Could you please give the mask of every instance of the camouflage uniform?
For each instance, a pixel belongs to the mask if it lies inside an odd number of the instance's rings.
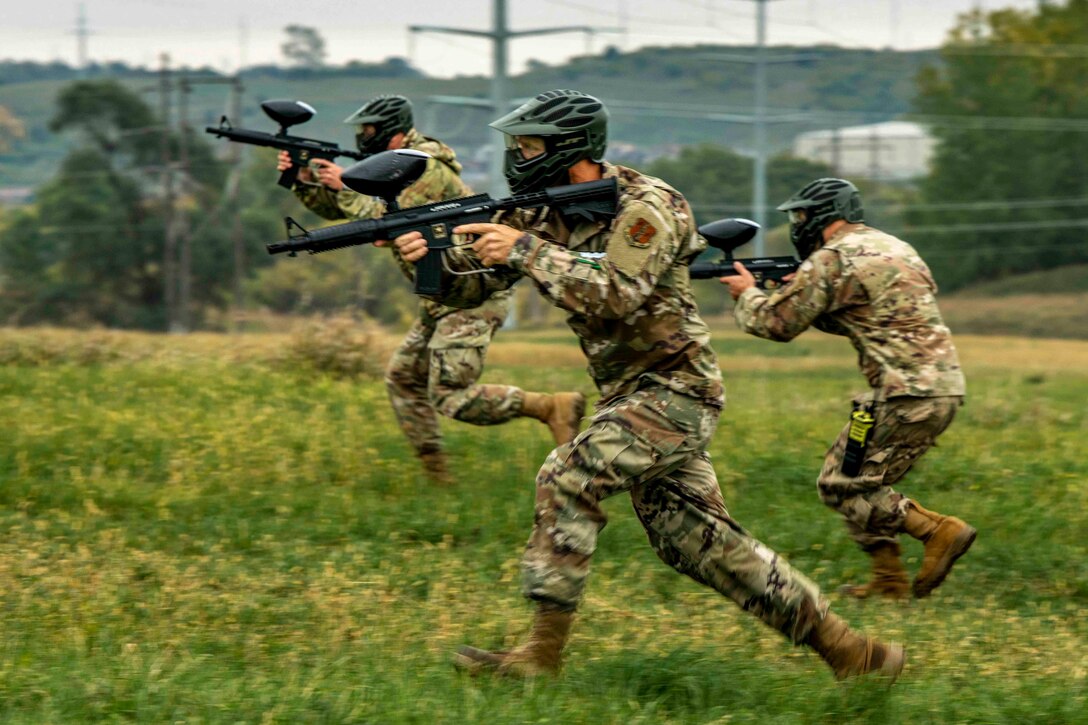
[[[858,352],[860,367],[872,390],[856,399],[854,404],[871,406],[876,422],[860,475],[852,477],[840,472],[849,424],[827,454],[817,485],[822,502],[843,514],[851,536],[865,551],[894,540],[903,527],[909,500],[891,488],[949,425],[965,394],[964,378],[948,328],[944,324],[935,300],[936,286],[924,261],[908,243],[861,224],[847,224],[804,261],[793,282],[769,295],[755,287],[739,296],[734,312],[738,327],[749,333],[772,340],[788,341],[811,326],[833,334],[847,336]]]
[[[572,611],[581,598],[598,534],[607,522],[600,501],[626,491],[656,553],[668,565],[725,595],[799,643],[828,608],[817,587],[736,523],[727,511],[707,452],[725,397],[707,326],[699,317],[688,274],[688,262],[706,246],[696,232],[686,200],[662,181],[605,162],[604,176],[619,179],[620,209],[613,223],[579,221],[572,226],[556,211],[520,211],[495,220],[528,231],[518,239],[507,261],[491,274],[444,278],[447,304],[471,305],[527,275],[551,302],[569,313],[568,323],[579,338],[601,397],[589,426],[575,440],[552,451],[537,474],[535,522],[523,559],[524,591],[529,598]],[[471,266],[471,254],[453,263]]]
[[[441,450],[441,434],[436,412],[457,420],[477,425],[499,424],[519,416],[524,396],[519,388],[503,385],[477,385],[491,338],[506,318],[513,294],[511,289],[493,297],[478,308],[471,310],[456,309],[422,299],[419,314],[404,340],[392,356],[386,370],[386,385],[398,422],[417,453],[423,455]],[[432,156],[425,173],[398,197],[398,204],[403,208],[440,200],[470,195],[472,190],[460,178],[461,167],[451,148],[412,129],[405,135],[403,148],[422,150]],[[327,219],[351,219],[380,217],[386,211],[382,199],[359,194],[346,188],[336,192],[324,186],[296,184],[293,191],[307,207]],[[412,267],[401,264],[410,275]]]

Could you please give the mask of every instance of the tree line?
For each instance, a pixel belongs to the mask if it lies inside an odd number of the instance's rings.
[[[930,175],[913,185],[878,184],[859,179],[872,223],[904,237],[922,250],[944,290],[1012,274],[1088,262],[1088,168],[1088,94],[1083,93],[1083,78],[1088,77],[1088,54],[1074,52],[1088,34],[1088,0],[1072,0],[1063,6],[1049,5],[1034,11],[975,12],[964,17],[942,49],[943,63],[920,72],[914,110],[927,120],[939,142]],[[0,324],[64,323],[164,329],[164,270],[166,229],[175,210],[166,207],[161,121],[138,94],[111,80],[86,80],[71,84],[60,94],[50,128],[78,139],[56,176],[38,190],[35,203],[0,217]],[[384,251],[364,248],[301,260],[274,261],[263,252],[263,243],[282,236],[281,220],[286,214],[316,224],[291,195],[275,185],[272,154],[254,154],[243,171],[237,197],[225,206],[224,185],[231,170],[202,135],[188,130],[190,165],[185,179],[175,179],[192,238],[192,298],[197,324],[206,324],[231,304],[235,266],[229,232],[236,214],[244,234],[246,303],[292,314],[355,307],[386,323],[403,319],[415,304],[407,287]],[[723,216],[747,216],[751,197],[751,160],[727,148],[701,144],[643,166],[642,170],[665,179],[689,196],[700,222]],[[810,178],[833,173],[825,166],[781,155],[770,161],[768,202],[777,203]],[[173,159],[182,140],[176,129],[165,136]],[[714,311],[722,306],[721,296],[705,292],[701,301]],[[782,229],[771,231],[771,243],[785,252]]]

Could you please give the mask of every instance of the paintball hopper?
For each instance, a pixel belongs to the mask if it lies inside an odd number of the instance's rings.
[[[760,227],[756,222],[740,218],[727,218],[705,224],[698,228],[699,233],[706,239],[709,244],[723,252],[722,258],[716,262],[701,261],[693,263],[690,268],[690,278],[695,279],[709,279],[738,274],[733,267],[734,261],[741,262],[754,277],[758,286],[765,290],[772,290],[784,285],[784,277],[797,271],[799,264],[798,260],[790,256],[734,259],[732,251],[753,239]]]
[[[260,104],[263,111],[272,119],[281,126],[281,133],[285,132],[288,127],[306,122],[316,114],[316,110],[308,104],[300,101],[281,99],[266,100]]]
[[[382,198],[386,203],[390,211],[396,211],[398,207],[395,200],[403,190],[415,182],[425,172],[430,155],[420,151],[409,149],[386,150],[372,155],[346,169],[341,176],[342,182],[350,189],[360,194]]]
[[[753,239],[760,228],[759,224],[747,219],[739,218],[725,218],[699,226],[698,231],[707,241],[712,246],[730,254],[737,248]]]

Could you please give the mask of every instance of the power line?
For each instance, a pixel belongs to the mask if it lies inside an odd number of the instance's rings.
[[[1019,221],[984,223],[973,223],[938,225],[906,226],[904,228],[911,233],[929,234],[956,233],[968,231],[1015,231],[1020,230],[1033,231],[1037,230],[1088,227],[1088,218],[1045,221]],[[1085,245],[1085,240],[1081,238],[1074,240],[1070,240],[1070,245]]]

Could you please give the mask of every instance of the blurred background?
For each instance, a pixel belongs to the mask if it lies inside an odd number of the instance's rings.
[[[862,190],[869,222],[917,246],[933,268],[954,331],[1088,338],[1088,93],[1088,2],[1028,0],[680,0],[664,4],[641,0],[543,0],[417,1],[388,6],[330,3],[87,0],[81,3],[51,1],[5,5],[0,21],[5,40],[0,52],[0,325],[49,325],[166,331],[271,329],[302,316],[351,309],[390,327],[407,324],[416,302],[386,253],[365,247],[302,259],[272,259],[262,245],[283,236],[283,216],[319,224],[276,180],[274,152],[215,139],[203,131],[227,115],[233,126],[275,132],[258,103],[269,98],[301,99],[317,108],[317,117],[291,132],[353,147],[352,131],[341,121],[374,94],[400,93],[414,101],[417,128],[454,146],[475,189],[505,195],[489,121],[542,90],[571,87],[600,97],[611,110],[609,159],[666,179],[689,198],[701,223],[731,215],[763,221],[767,233],[745,255],[792,252],[774,206],[811,178],[832,174],[854,180]],[[558,323],[558,314],[524,289],[515,324],[530,327]],[[720,286],[700,285],[700,304],[711,317],[729,310]]]

